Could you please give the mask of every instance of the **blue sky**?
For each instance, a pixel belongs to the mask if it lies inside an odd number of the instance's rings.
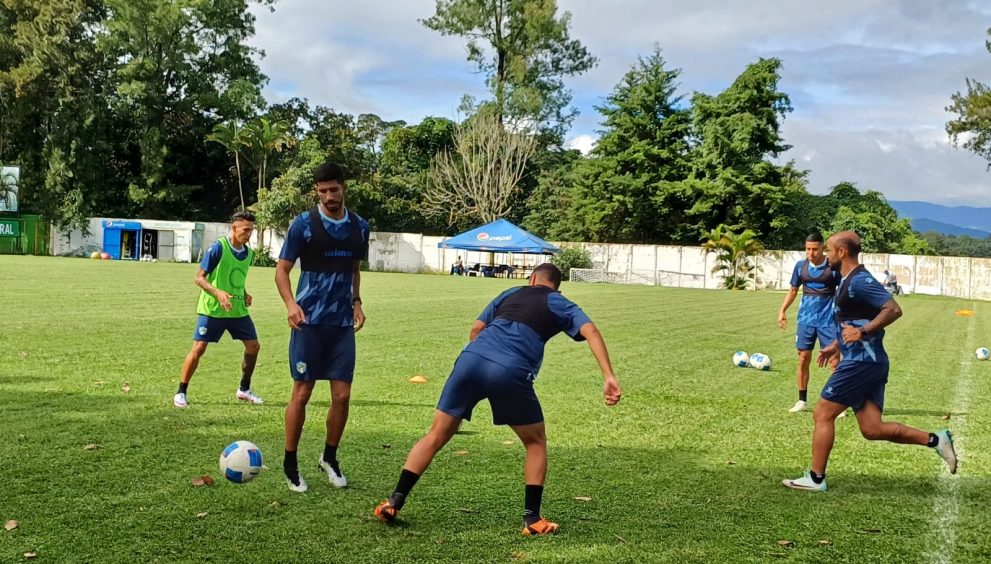
[[[889,199],[986,206],[989,180],[986,161],[950,145],[944,130],[950,94],[963,88],[965,76],[991,82],[991,57],[984,45],[991,22],[991,3],[974,0],[834,0],[830,2],[771,1],[559,0],[560,9],[572,12],[572,36],[581,40],[600,61],[595,70],[567,81],[580,113],[567,137],[572,145],[587,150],[594,142],[600,117],[594,109],[639,56],[659,44],[670,67],[682,69],[682,93],[687,97],[694,91],[716,94],[758,57],[779,57],[783,62],[781,89],[791,96],[794,109],[783,125],[784,138],[793,148],[782,156],[810,171],[810,189],[819,194],[843,179],[883,192]],[[416,20],[433,15],[433,0],[280,0],[273,11],[258,9],[254,45],[267,53],[259,63],[271,80],[264,94],[271,103],[297,96],[348,113],[374,112],[386,119],[416,123],[428,115],[454,117],[463,93],[485,96],[483,79],[466,60],[463,39],[442,36],[425,28]]]

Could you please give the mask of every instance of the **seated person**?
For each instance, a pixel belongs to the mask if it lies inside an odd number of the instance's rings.
[[[882,283],[885,288],[890,292],[895,293],[895,294],[900,293],[900,289],[897,283],[897,278],[895,274],[885,269],[884,272],[885,276]]]
[[[462,260],[460,256],[458,256],[454,264],[452,265],[450,275],[465,275],[465,269],[463,265]]]

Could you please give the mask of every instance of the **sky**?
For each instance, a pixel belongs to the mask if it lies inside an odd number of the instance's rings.
[[[878,190],[891,200],[918,200],[949,205],[988,206],[989,164],[981,158],[951,144],[945,132],[951,94],[964,89],[967,77],[991,83],[991,55],[985,45],[991,25],[991,3],[981,0],[833,0],[824,3],[798,0],[692,0],[558,0],[559,10],[572,13],[571,37],[579,39],[600,62],[589,73],[566,80],[580,114],[567,135],[568,145],[586,151],[594,145],[601,117],[595,110],[637,59],[659,45],[668,67],[682,69],[680,93],[689,98],[693,92],[717,94],[759,57],[776,57],[782,61],[780,89],[789,95],[794,109],[783,122],[783,137],[792,148],[781,156],[809,172],[809,190],[821,194],[840,181],[853,181],[861,188]],[[463,94],[485,97],[484,78],[466,59],[465,39],[432,32],[417,21],[433,15],[434,0],[278,0],[273,11],[256,6],[256,34],[250,43],[266,53],[258,63],[270,80],[263,93],[271,104],[298,96],[345,113],[374,113],[385,119],[417,123],[427,116],[455,117]]]

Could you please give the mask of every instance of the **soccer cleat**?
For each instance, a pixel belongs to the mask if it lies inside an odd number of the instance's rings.
[[[794,413],[801,412],[805,410],[807,406],[807,402],[800,400],[795,403],[793,407],[788,410],[790,413]]]
[[[947,464],[951,474],[955,474],[957,470],[957,460],[951,432],[946,428],[935,433],[939,441],[935,449],[939,455]]]
[[[303,479],[302,475],[298,475],[298,485],[293,483],[287,475],[286,480],[290,490],[297,493],[303,493],[308,490],[308,486],[304,479]]]
[[[783,480],[782,484],[787,487],[794,489],[808,491],[827,491],[827,486],[825,480],[818,484],[814,482],[811,476],[810,471],[806,470],[801,478],[792,480],[788,479]]]
[[[331,464],[325,461],[321,457],[319,464],[319,468],[325,471],[331,484],[339,488],[343,488],[347,486],[347,480],[343,474],[339,471],[335,471]]]
[[[391,524],[395,522],[398,516],[398,510],[392,506],[389,500],[385,500],[376,507],[373,512],[376,517],[384,523]]]
[[[185,393],[175,393],[173,400],[174,407],[183,409],[188,407],[187,397]]]
[[[236,399],[249,402],[253,404],[262,404],[264,403],[263,399],[255,395],[252,390],[243,391],[239,389],[236,393]]]
[[[529,525],[524,524],[522,531],[522,536],[536,536],[549,535],[555,533],[559,528],[558,524],[547,520],[542,516],[539,520]]]
[[[852,409],[847,408],[849,409],[846,409],[837,416],[837,419],[847,417],[848,415],[853,413]]]

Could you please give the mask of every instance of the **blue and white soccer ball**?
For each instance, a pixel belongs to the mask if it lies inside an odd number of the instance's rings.
[[[757,370],[766,371],[770,370],[771,366],[771,361],[770,357],[764,354],[760,353],[755,353],[750,356],[749,362],[751,366]]]
[[[737,351],[733,357],[733,364],[738,367],[747,367],[749,364],[750,358],[747,352],[741,351]]]
[[[236,483],[246,483],[257,477],[262,468],[262,454],[259,448],[251,442],[242,440],[234,442],[225,448],[220,457],[219,464],[221,473],[230,481]]]
[[[979,360],[989,360],[991,357],[991,350],[985,347],[981,347],[976,350],[976,358]]]

